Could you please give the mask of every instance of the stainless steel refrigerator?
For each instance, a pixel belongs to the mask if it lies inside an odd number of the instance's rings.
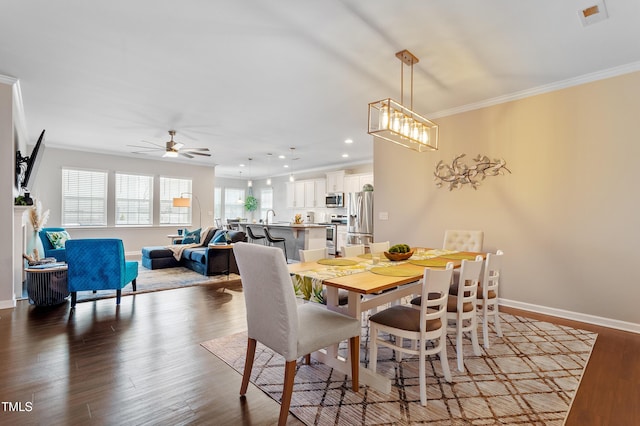
[[[367,245],[373,241],[373,191],[348,193],[347,195],[347,244],[363,244]]]

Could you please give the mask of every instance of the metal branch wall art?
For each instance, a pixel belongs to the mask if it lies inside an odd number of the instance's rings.
[[[440,188],[447,183],[449,190],[458,189],[469,183],[475,190],[480,185],[480,181],[484,180],[488,176],[493,176],[505,174],[505,172],[512,173],[506,166],[506,162],[502,159],[497,159],[491,160],[486,156],[479,155],[473,159],[474,165],[468,166],[460,161],[466,154],[460,154],[454,158],[451,165],[445,164],[442,160],[437,163],[434,175],[434,179],[438,188]]]

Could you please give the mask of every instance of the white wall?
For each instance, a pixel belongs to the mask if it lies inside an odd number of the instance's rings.
[[[13,132],[12,97],[12,85],[0,83],[0,201],[0,234],[6,236],[12,236],[9,240],[13,240],[13,211],[15,160]],[[13,292],[13,245],[3,243],[0,247],[0,309],[14,307]]]
[[[626,75],[439,119],[441,149],[435,152],[417,153],[378,139],[374,144],[374,171],[376,184],[375,239],[441,248],[445,229],[480,229],[485,231],[485,251],[505,250],[507,258],[500,296],[511,301],[612,320],[614,326],[640,330],[640,286],[632,273],[638,258],[637,241],[640,235],[637,169],[640,152],[637,133],[638,113],[640,109],[640,72]],[[487,178],[476,192],[470,188],[450,191],[436,188],[433,181],[434,166],[440,159],[449,162],[459,153],[465,153],[468,164],[478,154],[504,158],[513,174]],[[379,221],[379,212],[389,212],[389,221]]]
[[[61,225],[61,171],[63,167],[69,167],[111,171],[109,183],[113,182],[113,172],[136,173],[149,175],[192,179],[192,192],[198,197],[202,210],[202,226],[213,225],[213,198],[215,179],[215,167],[197,166],[187,163],[118,156],[55,148],[47,146],[31,190],[33,196],[41,201],[44,209],[50,209],[50,216],[47,226],[53,227]],[[126,253],[139,253],[143,246],[169,244],[169,239],[165,236],[176,232],[178,226],[115,227],[115,213],[110,210],[107,227],[68,228],[73,238],[122,238]],[[198,227],[199,215],[196,201],[192,207],[192,228]],[[156,185],[154,196],[157,200],[159,190]],[[156,209],[154,216],[156,225],[159,213]],[[111,210],[114,204],[109,203]]]

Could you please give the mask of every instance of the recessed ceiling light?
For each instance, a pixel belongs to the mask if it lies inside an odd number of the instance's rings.
[[[280,159],[282,159],[287,158],[283,155],[279,155],[278,158]]]
[[[241,167],[245,167],[245,164],[241,163],[243,164],[238,165]]]
[[[349,154],[347,153],[345,153],[343,154],[342,155],[343,158],[348,158],[349,156]]]
[[[346,139],[345,142],[346,144],[350,144],[354,142],[353,141],[352,139]]]
[[[287,168],[289,168],[289,166],[290,165],[286,164],[282,167]]]

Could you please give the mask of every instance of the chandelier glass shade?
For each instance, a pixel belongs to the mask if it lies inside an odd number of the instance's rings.
[[[438,150],[438,128],[437,124],[413,111],[413,64],[420,62],[408,49],[396,53],[396,57],[401,60],[401,101],[397,102],[389,98],[369,103],[368,126],[368,133],[383,139],[419,152]],[[404,65],[408,65],[411,71],[410,90],[411,97],[410,102],[410,107],[403,106],[404,98]]]

